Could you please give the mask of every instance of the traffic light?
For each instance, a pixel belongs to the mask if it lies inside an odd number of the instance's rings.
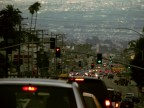
[[[91,63],[91,69],[95,68],[94,67],[94,63]]]
[[[50,38],[50,49],[55,49],[55,38]]]
[[[60,58],[61,52],[61,51],[60,47],[56,47],[55,49],[55,53],[57,58]]]
[[[98,53],[97,56],[97,64],[102,64],[102,53]]]
[[[112,62],[112,56],[109,57],[111,64]]]
[[[128,69],[132,68],[128,65],[124,66]]]
[[[78,63],[79,68],[80,67],[82,66],[81,61],[78,62]]]

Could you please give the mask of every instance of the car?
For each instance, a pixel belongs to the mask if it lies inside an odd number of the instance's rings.
[[[130,93],[126,93],[126,97],[134,97],[135,96],[134,93],[128,92]]]
[[[30,78],[4,78],[0,79],[0,102],[1,108],[87,108],[86,105],[85,101],[79,90],[78,85],[78,84],[74,82],[74,83],[71,84],[67,83],[67,81],[52,79],[48,79]]]
[[[104,73],[102,72],[101,71],[98,75],[99,80],[100,79],[103,79],[104,77]]]
[[[75,71],[71,71],[73,72],[69,72],[69,76],[78,76],[79,74],[79,72]]]
[[[113,79],[114,77],[114,75],[110,73],[110,75],[109,73],[107,77],[109,78],[107,79]]]
[[[113,108],[119,108],[120,106],[121,96],[119,96],[118,97],[117,92],[114,88],[109,87],[107,88],[110,99],[110,100],[112,104]]]
[[[122,99],[122,100],[120,104],[120,108],[134,108],[134,103],[132,99],[133,98],[126,98]]]
[[[112,107],[109,97],[108,93],[107,88],[103,80],[95,78],[96,77],[88,77],[84,76],[86,77],[74,76],[76,77],[69,77],[68,81],[69,83],[76,82],[78,83],[81,93],[86,92],[90,93],[96,96],[102,107],[103,108],[110,108]]]
[[[122,77],[122,79],[121,77],[118,81],[118,84],[123,86],[125,86],[123,85],[128,86],[129,81],[127,79]]]
[[[135,103],[139,103],[140,101],[140,100],[137,96],[136,97],[134,93],[128,92],[130,93],[126,93],[125,98],[129,98],[133,100],[132,101]]]
[[[98,100],[93,94],[85,92],[83,92],[84,99],[86,103],[87,107],[88,108],[102,108]]]

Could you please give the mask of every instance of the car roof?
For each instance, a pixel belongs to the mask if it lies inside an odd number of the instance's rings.
[[[115,89],[111,88],[107,88],[107,90],[111,91],[115,91]]]
[[[49,79],[34,78],[4,78],[0,79],[0,85],[19,85],[30,84],[35,85],[48,86],[48,85],[52,86],[67,87],[71,88],[72,86],[72,85],[67,83],[67,82],[63,80]]]

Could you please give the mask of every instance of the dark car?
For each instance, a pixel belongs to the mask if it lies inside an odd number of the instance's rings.
[[[4,79],[0,79],[0,104],[1,108],[86,108],[86,104],[84,99],[79,90],[78,85],[77,83],[68,84],[66,81],[55,80],[49,79],[39,79],[29,78],[31,79],[25,78],[2,78]]]
[[[114,75],[112,74],[108,74],[107,78],[108,76],[108,79],[113,79],[114,77]]]
[[[114,89],[110,87],[107,88],[110,99],[110,100],[112,104],[113,108],[119,108],[121,99],[121,94],[120,94]]]
[[[123,85],[128,86],[129,81],[128,80],[124,78],[120,78],[118,82],[118,84],[123,86],[125,86]]]
[[[82,93],[85,92],[91,93],[91,94],[95,95],[95,96],[98,100],[100,103],[102,107],[103,108],[110,108],[112,107],[111,104],[108,93],[107,88],[104,82],[103,81],[103,80],[95,78],[96,77],[70,77],[68,81],[69,83],[76,82],[79,84],[79,87]]]
[[[126,98],[122,99],[122,100],[120,104],[120,108],[134,108],[134,103],[132,99],[130,98]]]

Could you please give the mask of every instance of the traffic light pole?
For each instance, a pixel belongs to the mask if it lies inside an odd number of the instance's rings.
[[[58,72],[57,72],[57,58],[55,54],[55,74],[58,75]],[[57,48],[57,34],[56,34],[56,41],[55,41],[55,44]],[[55,50],[55,51],[57,51]],[[55,52],[55,53],[57,53]]]

